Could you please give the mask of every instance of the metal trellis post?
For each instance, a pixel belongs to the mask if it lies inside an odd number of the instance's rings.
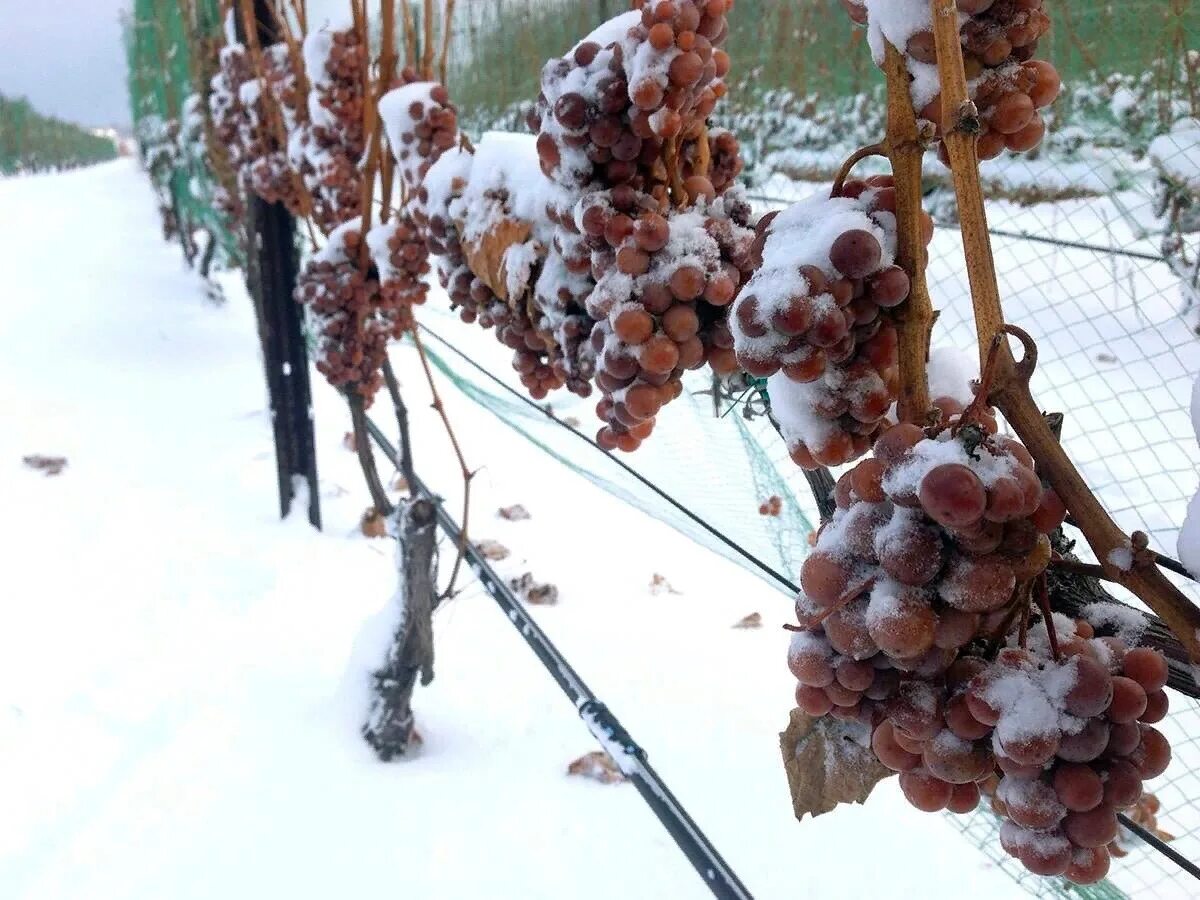
[[[295,494],[295,477],[302,477],[308,484],[308,519],[316,527],[321,527],[308,360],[302,325],[302,309],[292,296],[298,268],[298,255],[295,242],[295,220],[282,203],[268,203],[257,197],[250,197],[248,205],[250,241],[248,251],[252,267],[251,288],[258,293],[261,320],[259,324],[274,435],[281,516],[288,516]],[[277,40],[273,18],[265,0],[255,0],[254,7],[259,44],[265,48]],[[241,33],[241,16],[234,16]]]

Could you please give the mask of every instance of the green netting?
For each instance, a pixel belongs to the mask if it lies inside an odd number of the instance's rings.
[[[113,139],[50,116],[41,115],[23,98],[0,95],[0,175],[75,167],[114,159],[117,155],[117,149]]]
[[[810,490],[766,418],[739,396],[714,403],[708,379],[696,372],[685,377],[685,393],[661,412],[654,434],[636,454],[619,458],[783,576],[795,580],[809,545],[807,540],[819,518]],[[460,323],[455,315],[431,304],[422,309],[422,321],[433,336],[423,344],[436,369],[467,397],[557,461],[614,496],[684,534],[703,547],[756,574],[779,593],[777,610],[766,617],[789,619],[792,596],[786,587],[643,485],[611,456],[590,445],[502,386],[519,386],[508,365],[508,353],[486,331]],[[1112,900],[1156,896],[1190,888],[1188,875],[1133,836],[1122,839],[1130,855],[1114,861],[1109,880],[1088,887],[1036,876],[1005,854],[998,841],[999,821],[985,803],[972,815],[951,817],[969,843],[984,855],[987,864],[1001,867],[1029,895],[1073,900]],[[1164,808],[1159,821],[1178,838],[1173,846],[1187,857],[1200,853],[1200,816],[1192,801],[1196,786],[1194,771],[1200,766],[1199,705],[1182,696],[1173,696],[1171,716],[1160,726],[1172,742],[1175,759],[1168,774],[1152,785]],[[595,430],[594,402],[559,392],[549,402],[555,416],[588,436]],[[759,504],[773,495],[782,499],[779,516],[760,515]],[[970,303],[965,294],[950,311]]]
[[[142,158],[178,230],[186,254],[195,229],[206,229],[232,261],[239,259],[238,240],[212,202],[217,181],[206,151],[206,110],[208,83],[215,70],[221,23],[216,0],[135,0],[131,15],[125,20],[125,39],[132,114]]]
[[[844,97],[868,90],[881,81],[864,45],[863,32],[852,26],[837,0],[738,0],[727,46],[734,63],[732,99],[745,90],[756,94],[781,88],[802,96]],[[586,4],[555,0],[472,0],[461,13],[455,29],[462,49],[451,77],[452,94],[463,110],[502,110],[512,103],[536,98],[541,65],[546,59],[562,54],[599,22],[629,7],[623,0],[595,0]],[[1163,62],[1197,46],[1195,38],[1200,31],[1200,5],[1190,0],[1130,0],[1104,4],[1095,0],[1046,0],[1055,26],[1039,46],[1039,56],[1053,60],[1066,82],[1082,80],[1097,70],[1139,75],[1150,71],[1168,88],[1177,75]]]

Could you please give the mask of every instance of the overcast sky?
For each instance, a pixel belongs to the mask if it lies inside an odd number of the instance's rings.
[[[0,0],[0,94],[26,96],[39,111],[90,126],[127,125],[130,118],[125,80],[125,61],[119,13],[130,6],[130,0]]]

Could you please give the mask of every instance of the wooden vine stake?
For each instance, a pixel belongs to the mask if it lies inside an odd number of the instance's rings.
[[[978,111],[969,98],[959,34],[958,10],[955,0],[931,0],[941,88],[944,140],[951,165],[976,325],[981,372],[993,353],[993,379],[988,399],[1004,416],[1036,461],[1039,473],[1050,483],[1074,518],[1108,578],[1130,590],[1164,620],[1187,650],[1193,664],[1200,664],[1200,611],[1170,582],[1148,554],[1133,552],[1131,541],[1105,511],[1059,443],[1030,393],[1029,382],[1037,361],[1036,345],[1026,333],[1004,322],[978,167],[976,141],[980,126]],[[1024,346],[1023,358],[1018,363],[1008,345],[1008,334],[1016,335]],[[1126,571],[1114,559],[1132,556],[1133,565]]]

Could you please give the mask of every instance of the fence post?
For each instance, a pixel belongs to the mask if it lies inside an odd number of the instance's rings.
[[[320,528],[320,515],[308,361],[302,326],[302,307],[292,298],[298,267],[298,255],[295,240],[295,220],[282,203],[267,203],[257,196],[249,196],[247,205],[248,227],[247,269],[250,288],[258,295],[257,309],[260,315],[259,330],[273,426],[281,517],[288,516],[295,494],[294,477],[303,477],[308,483],[308,519],[314,527]],[[276,42],[275,24],[266,0],[253,0],[259,44],[264,47]],[[245,43],[241,16],[234,15],[240,38]]]

